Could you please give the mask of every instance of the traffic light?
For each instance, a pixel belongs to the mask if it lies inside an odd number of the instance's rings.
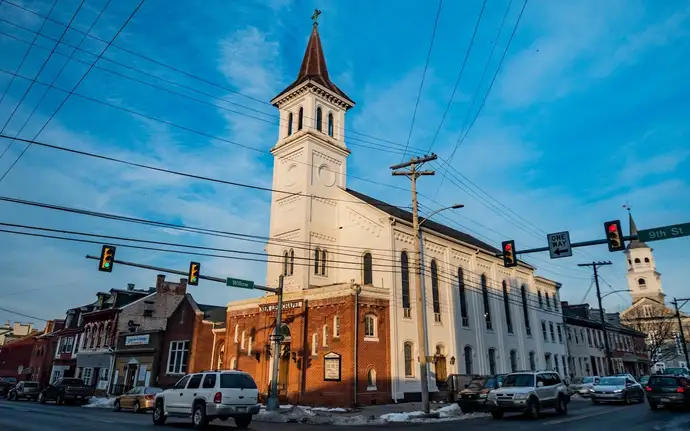
[[[194,286],[198,286],[199,281],[200,267],[200,263],[196,262],[191,262],[190,264],[188,276],[188,285]]]
[[[113,267],[116,248],[115,246],[103,245],[99,263],[99,271],[108,272],[112,272]]]
[[[606,235],[607,243],[610,252],[625,250],[625,245],[622,233],[621,224],[619,220],[615,220],[613,221],[609,221],[604,224]]]
[[[504,267],[508,268],[509,267],[514,267],[518,265],[517,260],[515,256],[515,244],[514,240],[510,240],[502,242],[502,247]]]

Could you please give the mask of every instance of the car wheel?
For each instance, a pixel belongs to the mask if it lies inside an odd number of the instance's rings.
[[[40,393],[38,397],[38,402],[41,404],[45,404],[46,401],[44,393]]]
[[[63,404],[65,400],[61,394],[58,394],[55,401],[56,405],[59,405]]]
[[[155,405],[154,411],[152,417],[154,425],[164,425],[167,419],[165,415],[164,410],[163,402],[162,400],[158,400]]]
[[[117,399],[114,402],[113,409],[116,413],[117,412],[121,410],[120,400],[118,399]]]
[[[502,419],[504,415],[504,412],[502,411],[492,411],[491,414],[493,419],[498,420]]]
[[[658,411],[658,404],[654,403],[649,402],[651,403],[649,403],[650,410],[654,411]]]
[[[7,397],[7,398],[9,401],[13,401],[16,400],[16,394],[12,392],[10,392]]]
[[[245,429],[248,428],[252,420],[252,416],[250,415],[246,415],[244,416],[234,417],[235,423],[237,428],[241,429]]]
[[[631,400],[630,395],[627,391],[624,397],[624,402],[626,405],[630,405],[631,404]]]
[[[198,402],[194,407],[192,417],[193,425],[195,429],[204,429],[208,425],[209,421],[208,417],[206,416],[205,405]]]
[[[137,400],[133,405],[133,412],[136,413],[141,413],[140,406],[139,402]]]
[[[556,410],[557,414],[567,415],[568,411],[568,405],[565,398],[566,397],[560,396],[557,403]]]
[[[525,412],[528,417],[532,419],[534,419],[538,418],[540,410],[538,401],[536,399],[532,398],[528,401],[526,412]]]
[[[592,398],[592,404],[597,405],[599,404],[599,401],[594,398]]]

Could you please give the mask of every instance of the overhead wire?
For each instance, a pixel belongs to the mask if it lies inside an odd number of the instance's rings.
[[[420,84],[414,106],[410,127],[405,147],[403,152],[402,161],[405,158],[411,139],[414,128],[418,108],[421,97],[430,60],[433,49],[437,29],[443,3],[443,0],[439,0],[438,7],[433,26],[430,44],[427,54]]]
[[[12,314],[31,319],[47,322],[48,320],[34,316],[4,307],[0,307],[0,311],[3,311]]]
[[[68,100],[74,93],[87,76],[94,66],[117,38],[144,4],[145,0],[140,0],[136,7],[119,28],[113,37],[108,41],[106,45],[98,56],[69,92],[69,94],[63,99],[55,110],[35,135],[33,139],[37,139]],[[30,142],[7,169],[1,177],[0,175],[0,183],[10,173],[13,168],[21,159],[31,146]],[[79,6],[83,5],[84,0]],[[108,2],[105,7],[107,8]]]

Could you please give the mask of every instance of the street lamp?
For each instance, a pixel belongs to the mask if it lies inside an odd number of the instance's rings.
[[[420,367],[421,393],[424,413],[430,413],[430,406],[428,380],[427,356],[428,350],[426,333],[427,333],[426,311],[422,272],[424,265],[424,261],[421,230],[422,225],[431,217],[445,210],[464,208],[463,204],[455,204],[450,206],[441,208],[436,210],[423,219],[420,224],[418,218],[417,211],[413,211],[413,224],[415,245],[418,255],[418,264],[415,269],[415,290],[417,301],[417,313]]]

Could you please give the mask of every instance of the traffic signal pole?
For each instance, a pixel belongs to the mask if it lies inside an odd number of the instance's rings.
[[[609,375],[613,372],[613,366],[609,341],[605,318],[603,308],[597,269],[599,266],[612,265],[610,261],[605,262],[599,261],[601,262],[595,262],[577,265],[581,267],[592,267],[593,269],[596,288],[596,292],[598,303],[600,317],[604,339],[606,361]]]
[[[425,300],[422,287],[422,267],[425,263],[421,260],[422,252],[422,248],[420,234],[420,227],[418,213],[418,206],[416,184],[417,179],[421,176],[434,175],[435,171],[419,171],[418,169],[423,163],[437,159],[437,155],[433,154],[428,156],[424,156],[420,158],[411,158],[409,162],[394,165],[390,167],[394,176],[407,176],[411,181],[412,207],[414,240],[416,253],[415,279],[416,310],[418,345],[418,352],[420,367],[421,394],[424,414],[430,413],[430,406],[428,380],[428,373],[427,356],[428,350],[426,337]],[[404,172],[399,170],[403,168],[410,168]]]
[[[688,353],[686,340],[685,337],[684,330],[680,313],[680,308],[683,307],[678,305],[678,301],[684,301],[683,305],[689,301],[690,299],[682,298],[680,299],[674,298],[673,304],[675,308],[676,313],[676,317],[678,321],[679,329],[683,351],[686,361],[686,367],[690,367],[690,358]]]
[[[284,275],[279,275],[278,300],[276,315],[276,323],[275,332],[273,336],[273,356],[271,384],[269,398],[268,396],[266,407],[268,411],[274,411],[279,409],[278,388],[278,380],[281,350],[280,347],[282,340],[281,328],[282,324],[283,292]]]

